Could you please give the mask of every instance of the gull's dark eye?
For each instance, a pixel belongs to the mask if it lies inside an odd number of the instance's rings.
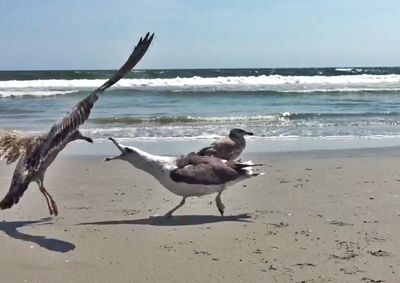
[[[134,152],[131,148],[125,147],[125,149],[127,153],[131,153]]]

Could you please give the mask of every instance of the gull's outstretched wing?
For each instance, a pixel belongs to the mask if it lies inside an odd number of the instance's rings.
[[[98,94],[101,93],[116,83],[125,75],[139,62],[146,52],[152,41],[154,36],[147,33],[145,37],[140,39],[129,58],[119,70],[101,86],[93,91],[90,95],[75,105],[71,111],[65,115],[62,119],[52,126],[47,139],[43,146],[36,151],[32,156],[32,157],[27,163],[28,166],[37,170],[42,162],[47,158],[52,151],[63,147],[68,140],[89,117],[91,109],[98,98]]]
[[[123,66],[108,80],[101,86],[92,93],[100,93],[102,92],[116,83],[140,61],[145,54],[152,41],[154,37],[154,32],[153,34],[147,33],[145,37],[140,39],[138,43],[130,56]]]
[[[34,137],[25,136],[15,132],[0,131],[0,160],[4,159],[6,160],[6,164],[10,164],[14,162],[21,157],[25,155],[28,147],[30,143]]]

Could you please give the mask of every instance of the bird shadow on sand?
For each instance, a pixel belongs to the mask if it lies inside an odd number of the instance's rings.
[[[76,225],[79,225],[138,225],[144,225],[167,226],[176,226],[197,225],[213,223],[222,222],[252,222],[248,219],[252,217],[248,214],[240,214],[238,215],[223,216],[209,215],[179,215],[168,218],[164,216],[152,216],[148,218],[125,220],[120,220],[106,221],[94,222],[80,223]]]
[[[8,222],[4,221],[0,222],[0,230],[10,237],[20,240],[34,243],[48,250],[56,252],[65,253],[74,249],[75,249],[75,245],[69,242],[52,238],[49,238],[45,236],[32,235],[18,231],[20,227],[21,228],[33,225],[41,225],[52,224],[48,221],[52,218],[45,218],[35,221],[22,221]]]

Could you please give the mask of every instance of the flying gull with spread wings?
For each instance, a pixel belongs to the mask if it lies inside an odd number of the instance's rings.
[[[105,161],[115,160],[116,159],[126,161],[133,165],[133,166],[150,174],[162,184],[166,189],[175,194],[183,197],[181,202],[164,216],[170,217],[179,208],[184,205],[187,197],[198,196],[198,197],[209,194],[217,193],[216,202],[219,211],[223,216],[225,207],[221,200],[221,194],[228,186],[243,180],[264,174],[253,172],[253,167],[262,165],[260,164],[254,164],[250,161],[244,162],[227,161],[211,156],[198,156],[194,152],[182,157],[162,156],[153,155],[137,148],[124,146],[120,144],[112,138],[109,138],[122,153],[118,156],[106,158]]]
[[[216,141],[209,146],[202,149],[195,154],[202,156],[212,156],[223,159],[228,160],[234,160],[238,158],[246,146],[246,142],[244,136],[247,135],[253,135],[253,133],[237,128],[233,128],[230,132],[228,137],[223,138],[220,140]]]
[[[141,38],[128,59],[124,64],[112,77],[73,107],[71,111],[64,116],[61,120],[54,124],[48,133],[34,136],[25,136],[11,132],[0,132],[0,159],[5,159],[8,165],[18,160],[12,179],[9,191],[0,203],[0,209],[6,209],[10,208],[15,204],[17,204],[31,182],[36,182],[39,186],[40,191],[45,197],[50,215],[58,215],[58,211],[56,203],[44,186],[44,176],[47,169],[67,144],[76,140],[83,140],[92,143],[92,139],[83,135],[79,130],[79,126],[83,124],[88,118],[91,110],[94,104],[98,99],[100,94],[120,80],[124,76],[139,62],[146,52],[152,41],[154,36],[147,33],[145,37]]]

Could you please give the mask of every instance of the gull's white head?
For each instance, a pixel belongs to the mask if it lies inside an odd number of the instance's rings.
[[[115,160],[123,160],[127,161],[130,156],[134,155],[139,153],[133,148],[120,145],[114,138],[110,137],[109,138],[121,152],[121,154],[113,157],[108,157],[104,160],[106,161]]]
[[[154,175],[156,173],[157,177],[160,170],[163,170],[163,166],[166,164],[170,164],[177,158],[173,157],[169,157],[153,155],[135,147],[130,147],[124,146],[118,143],[112,138],[110,136],[109,140],[111,140],[114,144],[121,152],[121,154],[113,157],[109,157],[105,159],[105,161],[116,160],[121,160],[129,162],[132,165],[137,168],[145,171],[149,173]]]

